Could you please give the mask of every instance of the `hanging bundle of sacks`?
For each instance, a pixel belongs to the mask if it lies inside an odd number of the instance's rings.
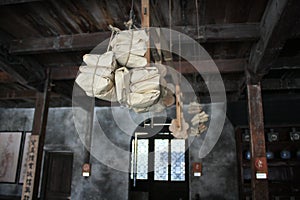
[[[160,83],[161,77],[159,69],[156,67],[151,67],[147,66],[147,60],[144,56],[147,50],[147,43],[149,38],[145,31],[146,30],[132,30],[118,31],[117,33],[110,43],[112,50],[115,54],[117,62],[124,67],[117,69],[115,74],[117,97],[119,103],[132,109],[136,112],[145,112],[151,110],[158,111],[162,110],[160,105],[156,106],[161,96],[161,90]]]
[[[83,89],[88,96],[96,97],[103,100],[112,101],[117,101],[122,105],[132,109],[136,112],[145,112],[151,110],[157,112],[161,112],[165,107],[174,103],[173,93],[167,87],[167,83],[163,77],[166,75],[166,69],[163,65],[147,66],[147,60],[144,56],[147,50],[147,46],[148,36],[144,30],[132,30],[121,31],[117,28],[111,27],[113,33],[109,45],[113,49],[101,55],[93,54],[88,54],[84,55],[83,60],[86,64],[86,66],[81,66],[79,70],[81,72],[76,79],[76,83]]]
[[[115,77],[114,76],[114,72],[117,67],[117,64],[113,52],[109,51],[101,55],[93,54],[88,54],[84,55],[83,60],[86,65],[79,67],[80,74],[77,77],[75,81],[85,92],[89,96],[113,102],[117,100],[115,86],[114,81]]]
[[[207,127],[205,123],[208,121],[209,117],[209,115],[205,113],[206,112],[202,110],[202,107],[199,103],[195,102],[191,102],[188,108],[188,113],[190,114],[194,114],[194,116],[191,120],[192,127],[191,128],[190,134],[193,136],[197,136],[201,134],[202,133],[207,130]]]

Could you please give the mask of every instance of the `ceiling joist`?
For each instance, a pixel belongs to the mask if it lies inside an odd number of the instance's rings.
[[[69,51],[88,50],[92,49],[102,42],[110,37],[111,33],[110,30],[106,32],[88,33],[69,35],[62,35],[57,37],[35,38],[31,38],[15,40],[11,41],[9,46],[9,54],[28,54],[43,53],[60,52]],[[259,39],[259,25],[255,23],[251,23],[249,24],[232,24],[208,25],[199,27],[199,36],[198,33],[198,29],[194,27],[187,26],[181,27],[172,27],[173,29],[181,32],[186,34],[192,38],[201,42],[231,41],[250,41]]]
[[[267,74],[271,67],[274,62],[280,53],[287,39],[292,35],[294,27],[299,26],[300,8],[300,4],[295,0],[271,0],[268,4],[260,24],[261,36],[259,40],[256,45],[254,45],[251,51],[248,65],[247,66],[247,78],[249,82],[254,84],[260,81],[263,75]]]
[[[1,0],[0,2],[0,6],[5,5],[10,5],[23,3],[34,2],[39,1],[43,1],[41,0]]]

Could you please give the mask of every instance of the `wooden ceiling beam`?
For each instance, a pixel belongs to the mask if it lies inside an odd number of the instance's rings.
[[[111,33],[110,31],[106,31],[108,32],[86,33],[70,35],[63,35],[55,37],[35,38],[31,38],[16,40],[11,41],[9,49],[9,54],[28,54],[43,53],[62,52],[67,51],[90,50],[97,46],[97,45],[110,37]]]
[[[263,91],[268,91],[272,90],[276,91],[283,90],[300,90],[300,79],[285,79],[281,80],[275,79],[263,79],[261,82],[261,86]]]
[[[89,50],[93,49],[97,45],[110,37],[111,31],[106,32],[88,33],[69,35],[62,35],[57,37],[35,38],[30,38],[15,40],[11,40],[9,47],[9,54],[31,54],[42,53],[61,52],[68,51]],[[189,26],[179,27],[172,27],[173,29],[181,32],[186,34],[196,40],[203,42],[230,41],[239,41],[258,40],[260,35],[259,32],[259,24],[254,23],[250,24],[227,24],[211,25],[199,26],[199,36],[198,33],[198,29],[194,27]]]
[[[257,23],[245,23],[243,24],[217,24],[205,25],[199,26],[199,35],[198,32],[198,28],[194,26],[177,26],[171,27],[175,30],[183,33],[186,34],[192,38],[196,40],[198,40],[202,43],[208,42],[233,41],[255,41],[259,39],[260,35],[259,28],[259,24]]]
[[[253,84],[255,84],[259,82],[265,74],[267,74],[276,59],[280,53],[286,41],[292,34],[294,27],[298,25],[299,27],[300,7],[300,2],[297,0],[273,0],[269,1],[262,19],[260,24],[261,36],[258,42],[253,47],[250,54],[249,62],[247,66],[247,81]]]
[[[34,2],[39,1],[43,1],[41,0],[1,0],[0,2],[0,6],[5,5],[10,5],[24,3]]]
[[[0,71],[0,83],[12,83],[16,82],[15,79],[12,78],[8,73]]]
[[[31,90],[22,90],[6,91],[2,91],[4,90],[0,91],[0,100],[6,100],[29,99],[35,99],[36,97],[37,91]],[[62,97],[56,93],[53,93],[52,91],[51,96],[53,98],[57,98]]]
[[[11,64],[6,62],[8,61],[4,59],[2,54],[1,56],[0,54],[0,69],[10,75],[11,78],[22,85],[30,89],[41,91],[42,89],[45,74],[43,69],[38,63],[33,60],[14,57],[8,59],[14,59]],[[8,77],[3,76],[5,77],[0,77],[1,78],[7,79]]]
[[[244,59],[220,59],[214,61],[218,68],[219,68],[219,72],[222,74],[229,73],[240,73],[244,72],[244,67],[246,60]],[[69,67],[58,68],[52,68],[51,76],[52,80],[68,80],[75,79],[78,73],[79,67],[77,66],[73,66]],[[198,73],[198,72],[190,63],[186,61],[182,61],[181,64],[181,68],[179,62],[174,62],[174,67],[177,71],[182,73],[183,74],[187,74]],[[202,61],[201,61],[199,65],[201,66],[201,73],[211,74],[216,73],[218,73],[214,70],[212,70],[212,68],[214,64],[209,60],[208,61],[204,60]]]

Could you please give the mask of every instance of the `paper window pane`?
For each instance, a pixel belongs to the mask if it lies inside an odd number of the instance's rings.
[[[143,180],[148,179],[148,157],[149,141],[146,139],[138,139],[137,152],[137,179],[141,179]],[[131,177],[133,180],[133,176],[134,162],[133,164],[134,158],[134,142],[132,142],[132,149],[131,168]]]
[[[165,139],[156,139],[154,142],[154,157],[155,155],[154,164],[154,180],[159,180],[164,181],[168,180],[168,148],[169,140]]]
[[[184,181],[185,179],[185,140],[179,139],[174,139],[172,140],[171,141],[171,181]]]
[[[133,175],[134,171],[133,172],[134,168],[134,140],[132,140],[131,147],[132,150],[131,155],[131,169],[130,178],[133,179]]]

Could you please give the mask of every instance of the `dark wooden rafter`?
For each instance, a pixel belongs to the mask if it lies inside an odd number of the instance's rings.
[[[259,24],[257,23],[247,23],[243,24],[224,24],[220,25],[216,24],[206,25],[199,26],[199,36],[198,33],[198,28],[189,26],[183,27],[176,26],[172,27],[175,30],[186,34],[192,38],[199,41],[203,43],[205,42],[236,41],[254,41],[258,40],[260,36],[259,29]]]
[[[258,83],[264,75],[268,73],[274,62],[278,56],[286,41],[290,37],[291,37],[294,29],[297,25],[299,26],[300,9],[300,5],[299,1],[295,0],[273,0],[269,1],[260,24],[261,36],[259,41],[253,47],[250,54],[249,62],[246,68],[247,72],[247,81],[254,84]]]
[[[250,137],[251,159],[251,170],[252,172],[251,177],[252,195],[252,199],[256,199],[267,200],[269,195],[268,190],[268,179],[256,179],[257,168],[256,163],[258,158],[266,158],[265,136],[264,133],[264,124],[263,113],[262,102],[261,89],[260,84],[254,85],[247,84],[248,98],[248,113],[250,132]],[[263,165],[267,165],[264,162]],[[267,168],[267,166],[264,167]]]
[[[33,90],[15,90],[13,91],[0,91],[0,100],[8,100],[25,99],[36,99],[37,97],[37,92]],[[61,97],[61,96],[55,93],[51,93],[51,97],[54,98],[56,98]]]
[[[0,69],[5,72],[9,74],[12,78],[22,85],[30,89],[33,89],[38,91],[42,91],[43,89],[43,83],[45,79],[45,71],[43,67],[37,62],[34,59],[21,57],[17,56],[13,56],[8,53],[6,48],[2,46],[0,46]]]
[[[11,83],[15,82],[15,79],[11,77],[12,76],[5,72],[1,72],[0,70],[0,83]]]
[[[230,73],[242,73],[244,70],[244,66],[247,60],[243,59],[218,59],[214,61],[219,70],[219,72],[223,74]],[[77,66],[72,66],[68,67],[54,67],[52,68],[51,79],[54,80],[70,80],[75,79],[78,73],[79,67]],[[197,71],[192,65],[192,64],[186,61],[182,61],[181,63],[181,67],[179,66],[179,62],[174,61],[173,64],[175,69],[183,74],[188,74],[197,73]],[[210,74],[211,73],[216,73],[216,71],[212,70],[212,66],[211,65],[213,64],[210,60],[206,61],[207,60],[202,60],[199,65],[201,66],[201,72]],[[5,83],[9,82],[13,82],[15,79],[4,72],[0,72],[0,84],[1,82]]]
[[[31,38],[19,40],[15,40],[11,41],[9,49],[9,54],[30,54],[41,53],[60,52],[69,51],[86,50],[90,50],[97,46],[97,45],[110,37],[111,33],[110,31],[106,31],[108,32],[86,33],[70,35],[63,35],[55,37],[37,38]]]
[[[110,37],[111,32],[107,31],[107,32],[88,33],[69,35],[62,35],[57,37],[35,38],[30,38],[17,40],[13,40],[10,42],[9,53],[14,54],[31,54],[40,53],[61,52],[66,51],[87,50],[91,50],[97,45]],[[228,24],[212,25],[200,26],[200,36],[197,35],[197,29],[194,27],[185,26],[187,27],[172,27],[173,29],[184,33],[194,39],[199,40],[202,42],[230,41],[254,41],[259,39],[259,25],[254,23],[255,24]]]
[[[279,91],[279,90],[283,91],[288,90],[300,90],[300,79],[284,80],[278,81],[278,79],[263,79],[261,85],[261,89],[264,91]],[[32,90],[16,90],[12,91],[0,91],[0,100],[7,100],[28,99],[36,99],[36,91]],[[207,88],[206,83],[197,81],[187,78],[187,79],[193,88],[194,92],[197,93],[204,93],[204,94],[208,92]],[[224,80],[224,84],[226,92],[234,92],[238,91],[240,86],[239,81],[235,80]],[[63,93],[63,90],[55,90],[55,92],[51,92],[51,98],[63,98],[71,100],[71,95],[69,94]],[[111,105],[109,102],[105,103],[105,101],[99,101],[100,104],[107,105]],[[217,89],[214,91],[218,92]],[[55,89],[55,85],[54,88],[52,89]]]
[[[34,2],[39,1],[43,1],[41,0],[1,0],[0,2],[0,6],[5,5],[10,5],[24,3]]]

